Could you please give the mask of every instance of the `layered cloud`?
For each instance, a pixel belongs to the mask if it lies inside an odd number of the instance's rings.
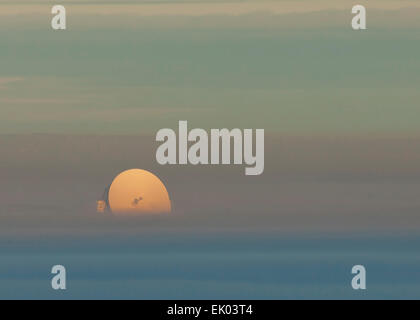
[[[117,15],[158,16],[181,16],[244,15],[263,12],[273,14],[307,13],[310,12],[336,10],[342,10],[346,8],[350,8],[354,5],[354,1],[347,0],[343,1],[324,0],[316,1],[309,0],[297,1],[286,0],[272,1],[260,1],[254,0],[252,1],[174,1],[169,2],[163,1],[125,1],[122,5],[117,1],[67,1],[68,6],[74,14]],[[6,0],[2,0],[0,3],[3,7],[0,13],[0,15],[40,14],[45,13],[45,9],[46,5],[51,5],[51,1],[28,1],[17,4]],[[365,4],[371,9],[395,10],[403,8],[420,8],[420,4],[416,1],[404,0],[371,0],[369,1],[359,1],[359,4]]]
[[[15,83],[16,82],[22,81],[23,79],[19,77],[0,77],[0,89],[4,89],[11,84]]]

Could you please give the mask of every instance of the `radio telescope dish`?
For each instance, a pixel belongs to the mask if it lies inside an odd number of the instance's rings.
[[[148,213],[162,213],[171,211],[171,202],[166,188],[160,179],[153,174],[145,170],[139,169],[130,169],[123,172],[116,176],[109,188],[108,196],[109,208],[114,213],[125,213],[129,214]]]

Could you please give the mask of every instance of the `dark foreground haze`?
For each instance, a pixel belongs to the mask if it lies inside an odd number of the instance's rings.
[[[1,206],[0,269],[0,298],[142,298],[146,299],[245,298],[419,298],[420,260],[418,249],[420,239],[415,235],[419,224],[419,140],[414,138],[389,139],[371,138],[266,137],[266,159],[264,175],[257,177],[245,177],[241,166],[212,166],[204,167],[155,165],[154,154],[157,145],[151,136],[6,135],[0,136],[0,146],[3,153],[0,169]],[[159,176],[168,188],[174,209],[171,214],[128,218],[96,213],[94,203],[119,171],[135,167],[150,170]],[[362,263],[368,269],[367,292],[356,292],[351,287],[351,266]],[[57,293],[51,289],[51,266],[63,264],[67,270],[67,291]]]

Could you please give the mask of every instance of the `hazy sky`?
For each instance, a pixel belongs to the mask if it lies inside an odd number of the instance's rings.
[[[420,160],[420,0],[189,1],[67,0],[67,31],[51,30],[51,8],[57,1],[37,0],[0,0],[0,266],[0,298],[156,298],[278,299],[283,298],[419,298]],[[155,160],[157,130],[167,127],[176,129],[179,120],[188,120],[189,128],[265,128],[265,170],[261,176],[244,176],[244,166],[159,166]],[[174,210],[170,215],[126,218],[96,213],[95,203],[119,171],[138,167],[155,173],[167,186]],[[68,274],[68,290],[60,293],[50,289],[51,265],[65,264]],[[351,290],[351,265],[364,264],[368,269],[368,290],[363,292]],[[367,5],[367,31],[356,32],[351,29],[351,8],[356,2]]]
[[[0,170],[2,194],[1,218],[32,233],[31,225],[53,232],[52,225],[94,229],[98,222],[93,214],[95,201],[117,173],[125,169],[139,167],[153,171],[166,183],[173,202],[177,219],[147,224],[169,229],[246,229],[296,231],[358,229],[415,229],[420,226],[418,193],[420,152],[419,148],[420,20],[420,4],[416,1],[368,1],[368,31],[356,32],[350,28],[352,1],[257,1],[143,2],[127,1],[123,4],[69,1],[67,7],[68,31],[51,31],[51,1],[10,2],[0,0],[0,145],[2,152]],[[161,127],[177,128],[178,120],[188,120],[190,128],[264,128],[266,132],[265,173],[259,177],[244,177],[243,167],[163,167],[156,164],[154,135]]]
[[[280,1],[152,2],[127,2],[122,5],[70,1],[68,7],[68,31],[55,33],[50,27],[50,1],[28,1],[23,5],[0,0],[0,36],[3,44],[0,53],[0,133],[60,133],[129,134],[154,133],[161,127],[175,127],[178,119],[186,119],[195,127],[261,127],[269,131],[292,134],[418,134],[419,129],[417,121],[420,77],[419,6],[418,1],[368,1],[368,30],[362,33],[351,30],[351,1]]]

